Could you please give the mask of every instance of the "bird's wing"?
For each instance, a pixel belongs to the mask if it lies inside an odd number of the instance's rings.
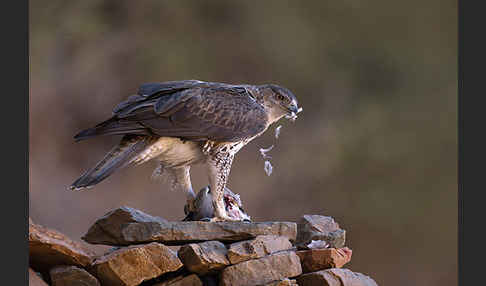
[[[114,111],[114,116],[110,119],[99,125],[85,137],[81,136],[77,139],[82,139],[101,134],[143,134],[182,138],[188,140],[210,140],[220,142],[232,142],[255,136],[264,131],[267,125],[267,116],[262,106],[249,95],[244,87],[220,84],[213,84],[189,81],[183,81],[164,85],[152,86],[148,85],[142,86],[141,93],[119,105]]]
[[[181,81],[158,82],[150,83],[146,83],[141,85],[136,95],[133,95],[129,97],[124,101],[118,104],[113,110],[113,114],[129,113],[132,108],[139,106],[139,103],[149,101],[155,97],[156,98],[169,94],[195,87],[196,86],[207,86],[210,84],[202,81],[194,80],[185,80]]]

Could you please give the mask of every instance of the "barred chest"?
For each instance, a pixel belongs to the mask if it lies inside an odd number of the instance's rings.
[[[233,156],[246,145],[252,140],[258,136],[253,136],[255,137],[248,138],[244,140],[236,142],[230,142],[216,143],[211,141],[207,141],[204,145],[202,149],[203,149],[203,153],[207,155],[213,155],[222,154],[226,155]]]

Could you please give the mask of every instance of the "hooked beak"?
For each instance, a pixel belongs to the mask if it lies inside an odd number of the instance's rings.
[[[297,118],[297,114],[303,110],[302,107],[297,107],[297,105],[293,105],[288,108],[289,113],[285,116],[285,117],[292,120],[293,122]]]
[[[297,106],[293,105],[289,108],[289,110],[292,114],[293,113],[297,114],[299,112],[299,108]]]

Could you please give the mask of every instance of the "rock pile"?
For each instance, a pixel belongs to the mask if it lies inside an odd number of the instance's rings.
[[[170,222],[158,217],[154,217],[132,208],[122,207],[108,213],[93,224],[82,239],[89,243],[113,246],[111,250],[101,256],[97,256],[59,232],[40,226],[29,220],[30,285],[85,285],[163,286],[244,285],[265,285],[282,286],[286,285],[373,286],[377,285],[370,277],[341,268],[351,260],[352,251],[345,246],[345,231],[330,217],[315,215],[304,215],[298,223],[288,222],[204,222],[194,221]]]

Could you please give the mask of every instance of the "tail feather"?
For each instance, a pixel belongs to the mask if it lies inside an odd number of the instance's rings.
[[[92,187],[111,175],[113,172],[130,164],[131,160],[145,149],[149,144],[152,139],[148,136],[125,136],[121,141],[119,145],[115,146],[96,166],[86,172],[69,187],[72,190],[80,190]]]
[[[143,126],[136,122],[121,122],[115,119],[114,117],[103,122],[92,128],[85,129],[74,136],[75,141],[80,141],[86,139],[96,136],[103,135],[131,134],[145,135],[149,135],[147,129]]]

